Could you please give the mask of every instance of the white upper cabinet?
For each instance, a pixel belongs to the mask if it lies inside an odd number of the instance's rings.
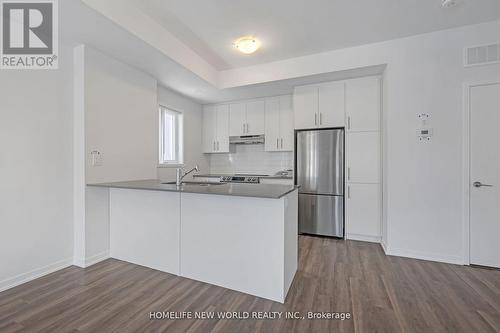
[[[318,121],[319,127],[344,127],[345,123],[345,82],[330,82],[324,84],[318,85]]]
[[[280,106],[280,132],[281,140],[280,145],[282,151],[294,151],[294,119],[292,101],[292,96],[290,95],[279,96]]]
[[[230,136],[241,136],[246,135],[246,103],[234,103],[229,105],[230,113],[229,120],[230,118],[229,133]]]
[[[280,137],[280,104],[279,97],[272,97],[270,98],[266,98],[265,103],[265,151],[279,151]]]
[[[301,129],[316,128],[318,125],[318,86],[299,86],[294,89],[293,101],[294,113],[294,123],[295,129]]]
[[[291,95],[286,95],[284,96],[273,97],[265,99],[265,151],[293,151],[293,120],[292,99]]]
[[[211,105],[203,107],[203,152],[207,153],[211,153],[216,151],[216,123],[217,125],[216,116],[216,107]]]
[[[253,101],[247,102],[246,123],[246,135],[261,135],[265,133],[265,100],[257,100]]]
[[[219,105],[216,107],[217,111],[217,127],[216,125],[217,133],[217,152],[229,152],[229,105]]]
[[[380,183],[380,136],[379,132],[371,131],[369,132],[346,132],[345,148],[346,154],[346,181],[349,183]]]
[[[229,105],[210,105],[208,106],[204,106],[203,111],[203,151],[206,153],[214,153],[229,152]]]
[[[294,107],[295,129],[322,128],[343,127],[345,123],[345,82],[331,82],[314,85],[296,87],[294,91]]]
[[[260,135],[264,134],[265,130],[265,100],[256,100],[253,101],[233,103],[229,105],[230,111],[230,115],[229,136]]]
[[[350,80],[346,81],[346,127],[347,131],[380,131],[380,125],[381,93],[380,81],[380,77],[370,77],[366,78]]]

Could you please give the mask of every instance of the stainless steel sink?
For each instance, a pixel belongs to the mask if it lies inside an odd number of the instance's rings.
[[[209,186],[220,185],[224,185],[224,183],[214,182],[204,182],[188,181],[184,181],[180,184],[187,186]],[[177,183],[174,181],[170,181],[172,182],[165,182],[161,184],[164,184],[174,185]]]

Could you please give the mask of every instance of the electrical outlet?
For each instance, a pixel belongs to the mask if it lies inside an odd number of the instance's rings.
[[[96,150],[92,150],[94,151],[91,151],[91,165],[95,167],[100,166],[102,166],[103,162],[103,158],[102,153]]]

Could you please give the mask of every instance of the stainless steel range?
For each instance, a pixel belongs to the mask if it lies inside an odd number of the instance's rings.
[[[220,177],[220,182],[227,183],[243,183],[258,184],[259,182],[259,177],[255,175],[251,176],[247,175],[236,175],[232,176],[224,176]]]

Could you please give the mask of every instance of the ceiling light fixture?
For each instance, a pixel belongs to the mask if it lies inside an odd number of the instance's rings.
[[[457,1],[455,0],[442,0],[442,7],[445,8],[449,8],[457,5]]]
[[[247,36],[237,39],[234,43],[234,45],[236,49],[245,54],[249,54],[253,53],[257,50],[258,50],[260,46],[260,42],[254,37]]]

